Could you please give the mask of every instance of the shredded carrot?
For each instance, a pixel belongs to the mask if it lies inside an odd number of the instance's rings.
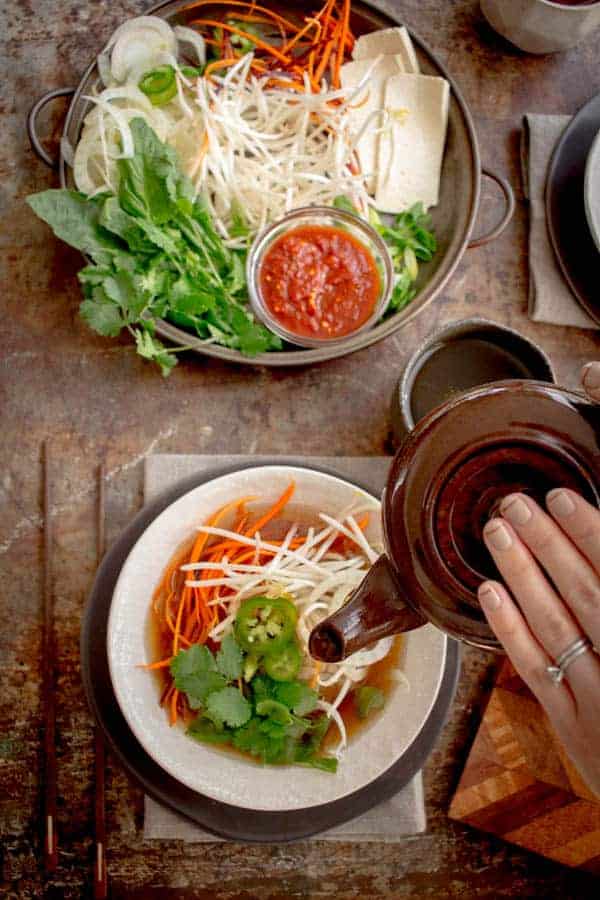
[[[293,481],[270,509],[251,526],[244,534],[247,538],[255,535],[261,528],[278,515],[291,498],[295,490],[295,485]]]
[[[340,37],[336,53],[335,65],[333,77],[333,83],[334,87],[340,87],[340,70],[344,54],[344,50],[349,29],[349,24],[351,0],[344,0],[344,6],[343,17],[341,20]]]
[[[179,695],[179,691],[176,689],[174,689],[170,702],[170,724],[172,725],[176,724],[177,720],[177,708]]]
[[[197,19],[193,24],[203,25],[211,27],[220,28],[231,33],[236,34],[253,43],[258,47],[272,55],[281,62],[286,64],[290,62],[290,58],[281,53],[279,50],[257,36],[224,22],[210,19]]]
[[[272,20],[280,22],[287,29],[295,32],[299,29],[296,25],[273,10],[258,4],[251,2],[243,2],[243,0],[228,0],[224,5],[228,8],[232,6],[249,9],[251,15],[258,12],[263,14]],[[194,3],[187,7],[185,11],[191,11],[206,6],[215,6],[214,0],[199,0],[199,2]],[[236,14],[235,18],[241,19],[243,14]],[[193,20],[189,24],[197,23],[199,20]]]
[[[204,71],[204,77],[208,77],[214,71],[222,68],[226,68],[231,66],[239,62],[239,57],[228,57],[230,58],[220,59],[213,61],[207,65]]]
[[[320,83],[330,58],[333,49],[335,45],[335,41],[330,39],[327,43],[320,61],[315,72],[314,78],[317,83]]]

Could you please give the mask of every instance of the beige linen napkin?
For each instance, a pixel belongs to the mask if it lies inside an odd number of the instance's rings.
[[[558,325],[597,329],[597,325],[580,306],[563,276],[550,241],[546,221],[545,198],[546,176],[553,151],[565,128],[571,120],[570,116],[528,114],[524,118],[521,140],[521,160],[524,191],[530,205],[529,240],[529,316],[534,321]]]
[[[316,840],[397,842],[405,836],[425,832],[426,824],[421,773],[418,773],[401,791],[384,803],[349,822],[316,836]],[[250,461],[258,465],[265,461],[265,457],[186,455],[156,454],[145,459],[144,482],[144,495],[146,503],[179,480],[221,465],[243,464]],[[208,842],[220,840],[193,822],[145,796],[144,835],[145,839],[178,839],[188,842]],[[336,458],[305,458],[305,464],[320,465],[337,471],[342,475],[354,479],[378,493],[383,486],[391,460],[385,457],[340,457]]]

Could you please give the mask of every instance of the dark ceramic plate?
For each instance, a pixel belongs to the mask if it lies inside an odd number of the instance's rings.
[[[582,108],[567,127],[555,149],[549,168],[546,189],[546,215],[549,233],[554,250],[564,275],[572,291],[582,306],[595,321],[600,325],[600,255],[590,232],[585,212],[584,195],[585,169],[589,152],[600,127],[600,93]]]
[[[82,673],[88,702],[111,747],[128,772],[151,797],[193,820],[204,828],[218,835],[240,841],[283,841],[304,838],[342,823],[361,814],[399,791],[421,768],[434,746],[443,727],[454,696],[460,667],[458,645],[449,638],[445,667],[437,697],[422,729],[405,753],[386,771],[367,786],[331,803],[295,811],[267,812],[242,808],[216,801],[191,790],[166,773],[144,750],[129,728],[117,703],[110,679],[106,647],[107,624],[113,591],[121,569],[132,547],[151,522],[168,506],[185,493],[200,484],[237,469],[252,467],[254,463],[221,467],[185,480],[161,495],[138,514],[115,543],[102,562],[84,612],[81,636]],[[278,458],[264,464],[307,465],[298,459]],[[336,471],[320,469],[339,476]]]

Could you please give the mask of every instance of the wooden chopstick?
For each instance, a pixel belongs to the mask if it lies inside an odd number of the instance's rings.
[[[93,897],[97,900],[106,900],[108,893],[108,883],[106,865],[106,831],[105,808],[105,748],[104,737],[97,724],[94,731],[95,771],[95,845]],[[105,467],[101,464],[98,471],[97,516],[97,543],[96,547],[97,565],[99,565],[104,555],[106,547],[105,526]]]
[[[42,650],[42,687],[44,726],[44,864],[46,873],[53,873],[58,865],[58,847],[56,823],[57,815],[57,771],[55,738],[56,732],[55,679],[54,598],[53,583],[53,548],[49,441],[44,441],[42,449],[43,495],[43,627]]]

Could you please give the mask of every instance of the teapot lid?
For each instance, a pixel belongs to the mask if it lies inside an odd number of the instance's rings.
[[[484,579],[500,577],[482,539],[483,527],[498,511],[501,499],[512,492],[525,492],[544,506],[547,492],[560,485],[577,491],[594,503],[600,506],[600,408],[583,396],[543,382],[513,380],[485,385],[457,395],[423,419],[405,441],[392,463],[383,502],[385,536],[390,557],[409,603],[445,631],[468,642],[491,649],[499,649],[498,641],[489,627],[477,599],[477,588]]]

